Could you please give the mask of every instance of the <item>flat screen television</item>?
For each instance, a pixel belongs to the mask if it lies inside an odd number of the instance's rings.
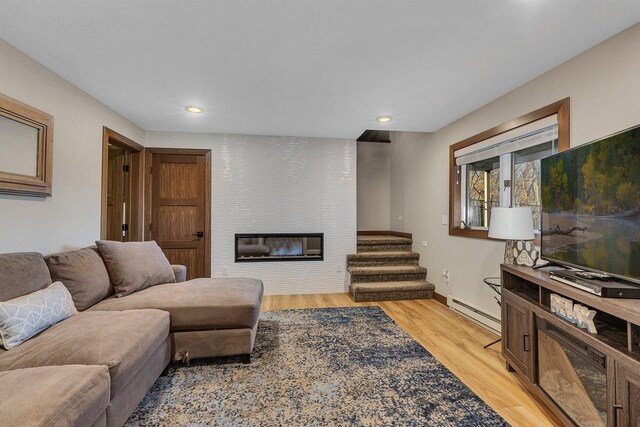
[[[593,142],[570,149],[542,160],[541,168],[542,216],[541,255],[543,259],[563,265],[606,273],[618,278],[640,283],[640,125]]]

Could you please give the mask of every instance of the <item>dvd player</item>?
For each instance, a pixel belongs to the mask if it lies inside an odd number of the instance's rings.
[[[635,299],[640,298],[640,285],[636,285],[622,282],[605,274],[588,272],[580,270],[553,270],[549,272],[550,278],[598,296],[606,298],[616,298]]]

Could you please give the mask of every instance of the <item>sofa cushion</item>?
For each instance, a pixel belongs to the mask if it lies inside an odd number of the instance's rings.
[[[98,249],[93,247],[51,255],[45,258],[46,263],[50,271],[52,280],[62,282],[70,291],[77,309],[82,311],[114,293],[107,270]]]
[[[121,391],[155,350],[167,339],[169,331],[169,313],[158,310],[133,310],[124,312],[83,312],[55,325],[14,349],[0,352],[0,371],[41,366],[64,365],[78,364],[83,365],[107,365],[111,379],[111,396]]]
[[[176,282],[172,267],[156,241],[135,242],[97,241],[96,243],[104,261],[117,296],[121,297],[153,285]]]
[[[37,253],[9,253],[7,254],[0,254],[0,301],[5,301],[34,292],[45,287],[51,283],[51,278],[47,267],[41,254]]]
[[[9,426],[90,426],[105,412],[110,400],[110,380],[107,366],[91,366],[69,365],[67,366],[39,367],[0,372],[0,414],[2,414],[2,424]]]
[[[195,279],[181,283],[160,285],[140,291],[122,298],[109,298],[93,306],[90,310],[125,310],[147,308],[154,308],[167,311],[171,316],[171,331],[185,331],[238,328],[252,328],[258,320],[263,292],[263,285],[261,280],[245,278]]]
[[[8,301],[0,302],[0,344],[7,350],[18,346],[28,339],[45,329],[78,313],[77,312],[70,294],[66,287],[61,282],[56,282],[43,289]]]

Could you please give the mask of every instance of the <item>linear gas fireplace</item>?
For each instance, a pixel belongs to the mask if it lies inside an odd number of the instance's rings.
[[[273,233],[269,234],[235,234],[235,262],[276,261],[314,261],[323,260],[324,254],[323,233],[282,233],[276,234]]]

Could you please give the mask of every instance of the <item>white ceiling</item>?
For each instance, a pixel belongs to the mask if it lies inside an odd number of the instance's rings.
[[[217,1],[191,0],[0,0],[0,37],[147,130],[179,131],[354,138],[366,129],[434,131],[639,21],[640,0],[359,0],[239,0]],[[202,115],[190,115],[183,108],[190,103],[206,108]],[[388,125],[376,124],[375,116],[390,114],[395,119]]]

